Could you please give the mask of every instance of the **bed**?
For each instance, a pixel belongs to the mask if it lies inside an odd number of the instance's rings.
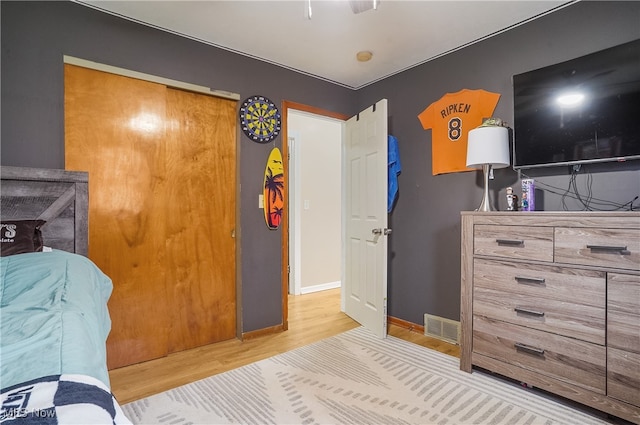
[[[88,174],[83,172],[2,166],[0,170],[2,257],[0,263],[0,422],[23,423],[101,423],[130,424],[110,391],[105,344],[111,325],[107,305],[113,282],[87,257],[88,249]]]

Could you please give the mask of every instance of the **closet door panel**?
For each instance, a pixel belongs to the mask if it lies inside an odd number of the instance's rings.
[[[170,309],[169,353],[211,343],[234,338],[236,333],[235,233],[236,197],[236,102],[195,93],[169,88],[167,92],[166,148],[167,172],[167,208],[168,219],[166,223],[167,278]]]
[[[161,85],[65,64],[65,167],[70,170],[89,171],[89,257],[113,280],[114,288],[109,304],[112,328],[107,344],[108,366],[114,368],[166,355],[168,329],[165,252],[166,192],[164,126],[166,88]]]

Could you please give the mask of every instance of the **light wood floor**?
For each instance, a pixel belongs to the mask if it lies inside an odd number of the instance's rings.
[[[235,339],[172,354],[163,358],[121,368],[110,371],[110,375],[112,390],[119,402],[123,404],[191,382],[261,360],[292,349],[356,328],[360,325],[340,311],[340,289],[335,289],[309,294],[289,297],[289,330],[282,332],[243,341]],[[459,347],[440,340],[427,337],[418,332],[408,330],[391,324],[388,333],[399,338],[434,349],[459,358]]]

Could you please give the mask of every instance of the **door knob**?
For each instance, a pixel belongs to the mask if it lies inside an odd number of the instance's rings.
[[[392,231],[392,229],[387,228],[383,229],[379,228],[372,229],[372,231],[373,235],[383,235],[381,234],[387,235],[391,233]]]

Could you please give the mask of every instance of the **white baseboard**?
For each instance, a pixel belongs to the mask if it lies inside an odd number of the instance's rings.
[[[341,287],[341,281],[336,281],[334,282],[330,282],[301,288],[301,294],[306,294],[325,290],[338,288]]]

